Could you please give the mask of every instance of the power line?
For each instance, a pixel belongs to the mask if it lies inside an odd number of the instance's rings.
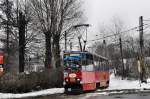
[[[135,27],[133,27],[133,28],[126,30],[122,32],[109,35],[108,35],[104,37],[99,38],[97,39],[87,41],[89,42],[98,41],[99,40],[111,37],[119,35],[127,32],[135,30],[139,28],[139,26]],[[145,24],[142,26],[150,25],[150,23],[149,24]],[[137,31],[139,31],[138,29]]]
[[[86,42],[88,43],[92,43],[90,42],[98,41],[103,39],[108,38],[119,35],[124,33],[129,32],[134,30],[139,31],[139,26],[137,26],[132,28],[131,28],[127,30],[123,31],[122,32],[109,35],[96,39],[90,40]],[[144,30],[148,28],[150,25],[150,23],[146,24],[143,24],[143,26],[148,26],[144,28]],[[79,42],[75,41],[72,43],[76,44]],[[75,36],[75,35],[74,34],[74,36]],[[83,39],[83,38],[82,37],[82,39]]]
[[[150,25],[148,25],[142,30],[144,30],[150,27]]]
[[[126,32],[130,32],[129,31],[137,29],[139,27],[135,27],[129,30],[127,30],[123,32],[113,34],[105,36],[106,37],[97,38],[99,39],[90,40],[87,42],[91,41],[95,41],[100,40],[102,39],[111,37],[119,35]]]
[[[143,21],[150,21],[150,18],[146,19],[143,19]]]

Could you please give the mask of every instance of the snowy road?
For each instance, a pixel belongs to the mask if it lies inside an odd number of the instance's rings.
[[[83,99],[150,99],[150,94],[128,94],[124,95],[120,95],[106,96],[93,96],[85,98]]]
[[[56,95],[46,96],[34,98],[25,98],[28,99],[150,99],[150,93],[135,94],[131,94],[119,95],[112,95],[108,96],[106,95],[102,95],[90,93],[91,94],[87,93],[89,94],[75,95],[68,95],[70,96],[62,95]]]
[[[86,99],[150,99],[150,94],[139,94],[141,95],[137,94],[132,94],[128,95],[121,95],[107,96],[100,96],[90,97]]]

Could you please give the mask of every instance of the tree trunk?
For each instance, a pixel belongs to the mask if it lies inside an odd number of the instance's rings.
[[[25,14],[24,16],[22,12],[19,12],[19,72],[24,72],[24,68],[25,62],[24,63],[25,57],[24,59],[25,49],[25,29],[26,25]]]
[[[46,42],[45,47],[46,48],[45,55],[45,68],[48,69],[52,68],[51,63],[52,58],[51,47],[51,35],[48,31],[46,34],[45,32],[45,37],[46,39],[45,44]]]
[[[54,62],[56,68],[62,67],[61,66],[61,62],[60,49],[59,40],[59,36],[54,36],[53,39],[53,48]]]

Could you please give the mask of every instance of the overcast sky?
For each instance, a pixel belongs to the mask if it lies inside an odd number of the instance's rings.
[[[108,24],[111,20],[114,17],[112,16],[117,16],[121,18],[129,28],[132,27],[138,26],[139,22],[139,16],[143,16],[145,20],[146,19],[150,19],[150,0],[84,0],[84,6],[83,4],[85,11],[85,15],[88,19],[87,23],[89,23],[93,26],[90,28],[89,29],[89,35],[90,35],[89,39],[94,37],[94,35],[98,33],[98,26],[101,24]],[[93,37],[90,36],[92,35]]]

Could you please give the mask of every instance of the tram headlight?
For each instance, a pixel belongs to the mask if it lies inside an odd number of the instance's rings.
[[[77,80],[78,81],[80,81],[79,77]]]
[[[76,79],[77,83],[82,84],[82,80],[79,78]]]
[[[83,81],[80,81],[80,84],[83,84]]]

